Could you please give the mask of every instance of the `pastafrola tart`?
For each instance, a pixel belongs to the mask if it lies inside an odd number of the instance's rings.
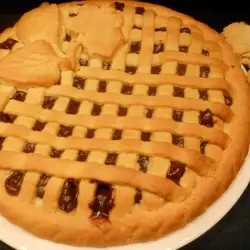
[[[183,227],[205,211],[229,186],[236,176],[243,163],[248,151],[249,141],[249,89],[238,57],[222,36],[206,25],[173,10],[156,5],[134,1],[82,1],[59,5],[46,3],[24,14],[14,26],[4,31],[0,37],[0,213],[13,223],[40,238],[71,245],[103,247],[153,241]]]

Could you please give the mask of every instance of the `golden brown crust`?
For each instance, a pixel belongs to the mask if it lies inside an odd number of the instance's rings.
[[[44,40],[51,44],[55,44],[59,45],[60,33],[61,32],[60,27],[60,10],[56,4],[47,5],[41,6],[28,12],[23,15],[16,25],[16,33],[18,38],[25,44],[33,43],[37,40]]]
[[[86,4],[80,10],[77,16],[74,18],[69,19],[65,27],[71,32],[82,35],[80,40],[87,53],[91,56],[97,55],[111,59],[118,46],[120,46],[123,42],[123,35],[121,29],[123,24],[123,20],[120,14],[114,12],[114,9],[108,6],[106,7],[100,8],[96,5],[91,4],[91,5]],[[99,32],[95,32],[98,28]],[[102,39],[99,38],[102,37]]]
[[[133,75],[123,72],[127,62],[134,63],[132,59],[126,58],[129,47],[125,45],[114,54],[110,70],[101,69],[100,58],[89,59],[85,54],[78,56],[76,48],[67,49],[68,45],[78,41],[72,34],[70,43],[65,43],[65,50],[71,58],[76,57],[77,72],[65,71],[61,72],[61,86],[54,86],[47,88],[29,88],[25,102],[10,99],[14,91],[11,87],[1,86],[0,93],[3,112],[18,116],[13,124],[0,122],[0,133],[5,139],[0,152],[0,212],[14,223],[39,236],[57,242],[85,246],[105,246],[127,244],[158,239],[170,232],[184,226],[207,209],[228,187],[235,177],[243,162],[248,151],[250,133],[249,102],[248,97],[249,89],[238,59],[227,42],[218,34],[207,26],[172,10],[155,5],[130,1],[124,1],[126,5],[123,12],[124,25],[122,29],[125,38],[130,41],[130,36],[134,35],[135,42],[140,31],[131,31],[134,23],[142,25],[142,35],[141,50],[137,59],[138,72]],[[88,181],[94,178],[111,184],[116,191],[115,204],[109,215],[109,220],[91,220],[91,203],[95,197],[96,183]],[[58,202],[65,180],[70,177],[80,180],[79,186],[78,205],[71,213],[64,212],[59,207]],[[19,196],[11,196],[6,192],[5,183],[12,169],[21,170],[31,170],[26,173]],[[165,178],[172,160],[186,164],[186,170],[178,185],[172,181]],[[164,42],[167,52],[151,56],[155,41],[152,37],[155,29],[153,21],[158,29],[164,25],[168,28],[168,36],[163,38],[155,36],[156,42]],[[52,175],[43,198],[36,201],[36,187],[41,173]],[[215,121],[214,127],[206,127],[199,123],[199,111],[204,111],[208,108],[212,111]],[[137,159],[137,155],[146,155],[154,158],[148,165],[146,173],[142,173]],[[67,22],[65,18],[71,11],[75,12],[76,3],[59,5],[62,16],[62,22]],[[66,138],[58,137],[59,125],[74,126],[73,135]],[[81,103],[78,114],[64,114],[70,99]],[[78,149],[94,151],[86,163],[76,162]],[[110,152],[120,153],[116,166],[107,166],[103,163]],[[42,108],[44,95],[58,98],[52,110]],[[51,147],[63,150],[62,159],[52,159],[47,156]],[[74,76],[86,79],[84,90],[72,87]],[[89,116],[93,103],[104,106],[101,116]],[[25,142],[38,144],[33,155],[22,152]],[[108,90],[104,93],[97,93],[97,78],[102,81],[108,81]],[[48,124],[42,132],[30,130],[37,119]],[[120,94],[122,83],[130,84],[134,89],[133,95]],[[183,122],[172,120],[172,108],[183,111]],[[125,117],[117,116],[117,105],[128,106],[129,115]],[[187,65],[186,76],[174,75],[178,63]],[[204,64],[210,67],[210,75],[207,79],[200,76],[199,68]],[[150,74],[151,66],[156,62],[163,65],[161,74]],[[121,140],[111,140],[113,129],[123,130],[124,136]],[[162,95],[146,96],[147,87],[157,87]],[[184,147],[171,144],[175,135],[184,137]],[[86,128],[96,129],[96,138],[92,139],[83,138],[86,134]],[[184,97],[172,96],[174,87],[183,87],[185,93]],[[151,133],[151,142],[140,141],[141,131]],[[141,202],[134,204],[136,192],[135,188],[143,189]],[[135,15],[135,6],[145,7],[146,11],[141,17]],[[143,117],[145,108],[155,110],[152,119]],[[209,100],[201,100],[198,93],[204,89],[208,91]],[[224,96],[225,92],[231,96],[233,102],[231,106],[225,105]],[[182,27],[188,27],[192,30],[191,39],[189,34],[179,35]],[[82,57],[89,60],[89,66],[78,65],[78,60]],[[179,45],[189,46],[188,54],[179,51]],[[208,143],[205,152],[201,153],[201,142]],[[209,56],[200,55],[204,49],[209,50]],[[106,1],[94,2],[99,5],[110,5]]]
[[[38,40],[33,43],[12,52],[0,60],[0,79],[15,86],[42,86],[46,87],[50,86],[54,84],[59,80],[60,76],[60,69],[71,69],[71,64],[69,60],[65,58],[60,58],[56,56],[52,48],[48,43],[43,40]]]

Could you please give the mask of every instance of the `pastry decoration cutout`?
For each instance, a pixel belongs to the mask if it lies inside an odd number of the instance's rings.
[[[78,15],[71,17],[68,21],[66,25],[67,29],[77,34],[78,32],[81,36],[81,42],[83,46],[87,53],[91,56],[97,55],[106,58],[111,58],[120,45],[124,42],[124,38],[121,29],[123,25],[123,20],[121,14],[117,13],[115,9],[111,7],[105,6],[99,7],[94,4],[84,4],[79,10]]]
[[[17,36],[24,44],[28,44],[40,39],[47,41],[48,43],[55,44],[59,45],[60,33],[60,10],[56,4],[49,5],[43,5],[40,7],[32,10],[23,15],[16,25],[16,32]]]
[[[39,86],[46,87],[50,86],[54,84],[59,80],[60,76],[60,70],[67,70],[71,69],[71,62],[66,58],[61,58],[56,55],[52,48],[50,44],[49,44],[43,40],[39,40],[22,48],[20,48],[15,50],[0,60],[0,79],[7,83],[13,84],[15,86],[22,86],[26,87],[33,86]]]

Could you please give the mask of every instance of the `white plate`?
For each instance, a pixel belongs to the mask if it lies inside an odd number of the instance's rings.
[[[206,212],[194,220],[185,227],[170,234],[159,240],[143,244],[135,244],[126,246],[106,248],[106,250],[150,250],[154,249],[161,250],[175,250],[184,246],[202,235],[215,225],[218,221],[222,219],[238,200],[248,185],[250,180],[250,151],[243,165],[237,176],[228,189],[219,199],[210,206]],[[60,250],[100,250],[99,248],[73,247],[54,243],[40,239],[28,233],[7,221],[6,219],[0,216],[0,239],[9,245],[18,250]]]

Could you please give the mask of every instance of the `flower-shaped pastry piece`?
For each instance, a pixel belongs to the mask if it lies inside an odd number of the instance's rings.
[[[106,6],[100,7],[96,5],[92,4],[86,4],[80,8],[78,15],[70,18],[66,25],[67,29],[75,33],[80,33],[81,41],[85,50],[90,56],[97,55],[106,58],[110,58],[122,43],[124,39],[121,28],[123,24],[123,19],[121,14],[116,13],[116,10],[111,7]]]
[[[12,52],[0,60],[0,79],[7,83],[12,84],[16,86],[39,86],[46,87],[50,86],[54,84],[59,80],[60,76],[60,70],[63,69],[67,70],[71,69],[71,63],[69,59],[65,58],[61,58],[56,55],[52,48],[50,44],[43,40],[38,40],[31,44],[25,46]]]
[[[43,39],[49,43],[59,44],[60,32],[60,12],[58,7],[55,3],[50,5],[44,5],[41,7],[32,10],[23,15],[19,21],[16,25],[16,29],[17,37],[25,44],[31,43],[37,40]]]

